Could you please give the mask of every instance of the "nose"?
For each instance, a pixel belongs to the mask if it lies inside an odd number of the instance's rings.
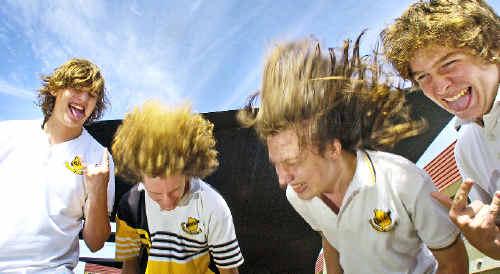
[[[177,198],[172,196],[168,194],[164,194],[161,201],[162,208],[167,210],[171,210],[175,208],[176,206]]]
[[[447,92],[447,90],[451,83],[450,79],[444,75],[441,75],[437,74],[432,77],[432,91],[437,95],[445,95]]]
[[[294,177],[292,173],[288,170],[282,167],[276,167],[276,172],[278,176],[278,180],[279,182],[280,188],[284,188],[291,182],[292,182]]]
[[[82,91],[78,92],[78,95],[77,95],[81,101],[87,101],[90,97],[90,95],[88,91]]]

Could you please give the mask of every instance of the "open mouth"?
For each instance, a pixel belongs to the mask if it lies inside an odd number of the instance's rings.
[[[72,116],[73,116],[74,120],[80,120],[84,118],[85,116],[85,108],[82,106],[74,103],[70,103],[69,105],[69,109]]]
[[[302,193],[306,189],[306,185],[303,183],[298,183],[300,184],[296,184],[292,185],[293,190],[297,193]]]
[[[454,96],[445,98],[442,99],[451,111],[458,112],[465,110],[469,106],[472,96],[471,97],[472,91],[472,87],[468,87],[463,89],[458,93]]]

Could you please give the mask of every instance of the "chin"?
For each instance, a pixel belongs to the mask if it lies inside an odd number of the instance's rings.
[[[297,194],[300,199],[305,200],[310,200],[316,196],[308,193],[300,193],[302,194]]]

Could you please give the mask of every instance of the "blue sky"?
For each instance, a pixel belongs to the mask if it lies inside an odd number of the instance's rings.
[[[102,1],[97,0],[63,1],[14,1],[6,0],[0,6],[0,112],[0,120],[38,118],[42,114],[34,104],[36,91],[40,84],[40,75],[49,73],[56,67],[71,57],[89,58],[103,69],[112,107],[104,115],[103,119],[121,119],[128,110],[149,98],[154,98],[169,104],[191,101],[195,111],[201,112],[218,111],[238,108],[243,105],[247,95],[259,88],[263,58],[274,42],[313,35],[327,46],[339,46],[344,38],[354,38],[363,28],[369,28],[364,40],[364,52],[368,51],[374,44],[379,32],[404,10],[413,1],[399,0],[371,1],[313,1],[309,0],[293,1],[278,0],[258,1],[215,0],[209,1]],[[497,11],[500,6],[500,0],[488,1]]]

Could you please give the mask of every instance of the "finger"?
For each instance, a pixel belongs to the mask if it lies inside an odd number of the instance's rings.
[[[473,184],[472,180],[468,179],[467,178],[460,186],[456,193],[451,207],[451,211],[462,211],[466,208],[467,204],[467,200],[468,194],[469,193],[471,189]]]
[[[431,196],[436,200],[448,210],[450,209],[452,204],[452,200],[445,194],[438,191],[433,191],[435,192],[431,192]]]
[[[500,210],[500,191],[496,191],[494,195],[491,203],[489,209],[488,215],[487,217],[489,222],[497,223],[495,224],[498,225],[497,219],[499,219],[498,214]]]
[[[474,201],[470,203],[468,207],[472,209],[473,213],[476,214],[481,210],[481,208],[485,206],[482,201],[478,200],[474,200]]]
[[[109,153],[106,147],[104,147],[103,152],[102,158],[101,165],[109,169]]]
[[[472,228],[477,228],[482,226],[482,224],[486,224],[489,210],[489,206],[484,204],[476,215],[472,217],[469,226]]]
[[[84,176],[87,172],[87,165],[85,161],[85,159],[83,155],[78,155],[79,159],[80,157],[80,162]]]

